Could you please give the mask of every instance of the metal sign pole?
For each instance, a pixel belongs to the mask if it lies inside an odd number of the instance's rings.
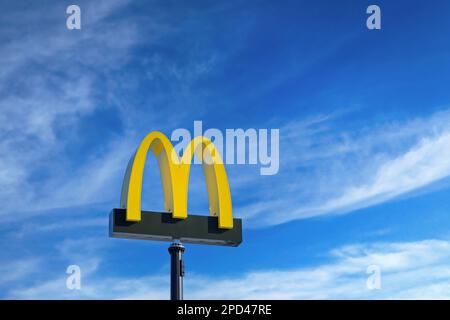
[[[183,300],[183,283],[184,271],[183,252],[185,251],[185,247],[179,242],[173,242],[168,249],[171,256],[171,300]]]

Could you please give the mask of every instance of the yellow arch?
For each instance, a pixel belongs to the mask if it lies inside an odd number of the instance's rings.
[[[155,131],[150,133],[143,139],[128,165],[122,188],[121,201],[120,207],[127,209],[126,216],[126,221],[141,221],[141,202],[142,184],[145,162],[150,148],[157,159],[160,170],[164,195],[164,204],[165,210],[172,213],[173,218],[187,219],[187,201],[190,167],[194,154],[200,158],[204,157],[203,168],[208,193],[210,212],[210,216],[219,216],[219,228],[226,229],[233,229],[233,223],[231,196],[226,172],[220,155],[212,142],[203,136],[196,137],[190,142],[180,159],[176,153],[171,142],[163,133]]]

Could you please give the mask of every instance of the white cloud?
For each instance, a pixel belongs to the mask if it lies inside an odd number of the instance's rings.
[[[425,298],[432,294],[437,297],[448,299],[449,295],[447,291],[434,292],[428,292],[427,287],[439,285],[443,288],[450,283],[450,267],[448,267],[450,243],[446,241],[428,240],[426,241],[399,243],[381,243],[370,245],[355,245],[340,248],[332,252],[333,262],[315,267],[298,269],[255,272],[233,279],[216,280],[212,279],[194,280],[198,285],[190,297],[197,299],[208,297],[227,299],[368,299],[410,298],[407,293],[411,290],[421,294],[416,294],[413,298]],[[370,290],[365,286],[368,275],[366,272],[368,265],[378,265],[381,270],[382,289],[378,290]]]
[[[390,243],[360,244],[341,247],[329,252],[330,262],[312,267],[303,267],[286,270],[270,270],[250,272],[227,278],[219,276],[203,276],[187,272],[185,280],[185,298],[190,299],[389,299],[393,298],[408,299],[422,299],[431,298],[446,299],[450,298],[449,290],[450,284],[450,242],[442,240],[423,240],[425,241]],[[10,298],[29,299],[38,297],[44,299],[69,298],[98,299],[110,298],[117,299],[168,299],[169,276],[159,275],[136,277],[121,277],[113,278],[103,275],[99,269],[89,271],[83,279],[82,291],[74,292],[66,289],[63,277],[47,281],[31,287],[11,290]],[[381,271],[381,289],[369,290],[366,285],[367,278],[371,275],[366,273],[368,265],[378,265]]]
[[[296,215],[307,216],[313,216],[333,212],[349,211],[380,203],[389,200],[413,190],[423,187],[447,177],[450,175],[450,133],[447,132],[435,138],[427,138],[420,141],[417,145],[398,157],[389,160],[383,163],[375,172],[373,177],[368,177],[368,183],[344,188],[341,196],[327,201],[322,205],[305,208],[293,213]]]
[[[3,262],[0,266],[0,286],[16,282],[25,279],[38,272],[39,268],[42,264],[41,259],[37,258],[28,258],[15,261]]]
[[[329,214],[345,213],[384,202],[423,188],[450,176],[450,111],[435,113],[428,118],[416,119],[400,123],[376,126],[350,132],[334,128],[333,117],[321,117],[306,121],[290,123],[280,129],[281,142],[280,153],[280,172],[278,176],[249,179],[239,178],[246,183],[236,186],[238,195],[240,189],[251,189],[257,200],[252,204],[235,209],[236,213],[250,220],[249,225],[266,225],[277,224],[293,220]],[[275,183],[279,187],[271,188]]]
[[[7,7],[7,25],[15,25],[14,29],[0,29],[0,38],[8,39],[0,49],[0,154],[0,200],[4,205],[0,219],[8,219],[10,211],[20,212],[22,217],[49,209],[87,205],[119,199],[121,180],[127,162],[139,140],[152,129],[162,130],[177,123],[180,116],[191,114],[186,105],[197,105],[190,100],[199,101],[199,94],[191,94],[190,85],[215,67],[217,56],[195,51],[186,63],[167,58],[156,49],[136,58],[133,50],[143,43],[147,49],[169,33],[178,31],[171,22],[174,17],[168,16],[155,5],[151,18],[144,14],[120,15],[121,10],[125,10],[129,0],[103,0],[94,2],[84,1],[79,2],[82,12],[82,29],[73,31],[65,29],[65,4],[46,6],[37,4],[18,9],[13,5]],[[114,119],[114,124],[102,123],[104,114]],[[145,82],[145,93],[138,85]],[[71,152],[72,148],[90,151]],[[166,107],[172,109],[178,112],[167,112]],[[127,68],[131,60],[134,67]],[[134,66],[138,66],[140,71],[135,71]]]
[[[8,12],[6,19],[10,19],[16,29],[1,29],[0,38],[8,39],[0,49],[0,134],[2,138],[0,145],[0,200],[4,205],[4,213],[28,210],[37,210],[50,206],[50,201],[56,201],[54,205],[59,206],[64,200],[53,199],[44,200],[49,195],[64,191],[67,196],[76,197],[66,184],[68,172],[73,170],[68,163],[67,148],[79,139],[75,134],[82,119],[96,111],[105,107],[106,103],[98,100],[100,78],[127,63],[129,49],[137,43],[137,32],[132,24],[122,21],[115,24],[113,29],[105,19],[125,5],[128,1],[116,0],[82,4],[84,27],[81,31],[69,31],[64,27],[65,8],[63,4],[46,7],[38,4],[28,6],[28,10],[15,10],[13,4],[7,8]],[[102,171],[114,169],[103,165],[94,173],[81,172],[82,175],[101,175],[99,181],[106,183]],[[91,186],[95,191],[98,186],[91,178],[84,187],[86,193]],[[41,175],[50,179],[34,178]],[[115,159],[121,160],[119,152]]]

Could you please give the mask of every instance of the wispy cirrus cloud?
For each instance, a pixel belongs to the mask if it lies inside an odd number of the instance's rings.
[[[24,259],[16,260],[6,262],[2,262],[0,266],[0,287],[6,285],[20,281],[29,277],[37,273],[39,269],[43,264],[42,259],[38,258],[28,258]]]
[[[11,3],[7,5],[8,17],[15,29],[1,29],[0,38],[5,41],[0,50],[0,134],[2,138],[0,145],[0,200],[8,207],[14,207],[19,210],[31,210],[31,204],[44,197],[43,193],[45,181],[40,175],[60,177],[63,165],[69,171],[66,149],[78,139],[76,135],[81,119],[97,111],[108,107],[98,101],[99,85],[102,80],[102,76],[123,65],[126,61],[128,51],[136,42],[136,31],[133,25],[120,22],[112,30],[104,19],[123,6],[128,1],[98,1],[95,7],[87,3],[83,7],[85,28],[75,33],[64,28],[65,8],[63,4],[48,7],[38,4],[30,5],[25,12]]]
[[[292,220],[339,213],[346,213],[391,200],[423,188],[450,176],[450,125],[450,112],[446,110],[423,118],[416,118],[408,121],[368,126],[359,129],[345,130],[336,128],[334,122],[338,120],[333,117],[315,117],[309,120],[292,122],[280,128],[280,166],[281,170],[278,176],[260,178],[253,188],[258,199],[255,203],[236,209],[259,226],[283,223]],[[251,179],[244,180],[247,188],[252,184]],[[274,184],[279,186],[275,189],[271,188]],[[294,182],[293,176],[298,177]]]

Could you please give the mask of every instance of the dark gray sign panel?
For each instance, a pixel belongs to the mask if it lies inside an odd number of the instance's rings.
[[[110,236],[117,238],[126,238],[148,240],[172,241],[177,239],[182,242],[200,244],[208,244],[228,246],[238,246],[242,241],[242,219],[233,219],[233,229],[218,229],[218,217],[191,215],[190,213],[186,219],[173,219],[171,213],[161,212],[142,211],[141,221],[137,222],[132,222],[126,221],[126,209],[113,209],[110,215]]]

